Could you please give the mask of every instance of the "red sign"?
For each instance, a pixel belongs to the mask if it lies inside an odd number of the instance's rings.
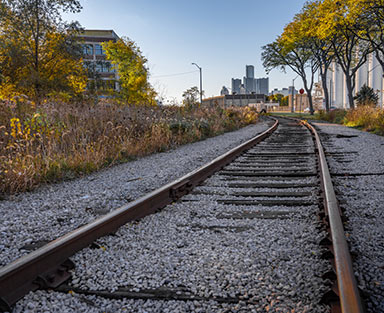
[[[304,94],[304,92],[305,92],[303,88],[302,87],[299,91],[300,94]]]

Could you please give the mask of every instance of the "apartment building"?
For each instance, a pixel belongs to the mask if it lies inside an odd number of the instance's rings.
[[[88,88],[93,89],[100,90],[113,89],[117,90],[119,87],[117,82],[118,78],[118,75],[116,70],[108,60],[107,60],[101,44],[108,41],[117,41],[119,38],[117,34],[112,30],[85,30],[80,33],[79,38],[83,48],[83,54],[84,66],[88,69],[89,79]]]

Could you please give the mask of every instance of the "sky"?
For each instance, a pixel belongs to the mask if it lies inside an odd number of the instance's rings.
[[[64,20],[77,20],[86,29],[112,29],[121,37],[125,36],[136,42],[147,59],[151,83],[160,96],[164,98],[165,103],[174,99],[181,100],[184,91],[194,86],[199,86],[199,71],[191,62],[197,63],[202,68],[203,78],[203,88],[206,97],[219,95],[222,86],[231,87],[231,78],[244,78],[246,65],[255,65],[255,77],[269,77],[269,89],[288,87],[297,75],[290,70],[285,74],[275,69],[267,76],[261,62],[261,47],[272,42],[282,33],[283,29],[303,7],[305,0],[244,0],[239,2],[226,0],[197,0],[193,1],[181,0],[80,0],[83,7],[82,12],[75,14],[64,14]],[[295,82],[295,88],[301,88],[302,84],[298,78]]]

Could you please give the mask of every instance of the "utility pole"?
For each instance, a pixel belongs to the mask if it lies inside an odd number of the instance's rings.
[[[202,68],[198,65],[196,63],[192,63],[192,65],[194,65],[199,69],[200,73],[200,105],[202,105]]]

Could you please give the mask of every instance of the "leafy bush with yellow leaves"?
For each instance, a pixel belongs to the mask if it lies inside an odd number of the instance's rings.
[[[348,111],[348,112],[345,118],[345,125],[347,126],[360,128],[364,130],[373,132],[380,135],[384,135],[384,110],[380,108],[369,106],[360,106],[355,109]]]

